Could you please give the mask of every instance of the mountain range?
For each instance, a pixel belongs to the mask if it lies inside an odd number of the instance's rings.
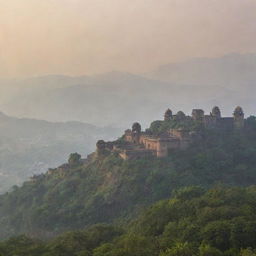
[[[192,59],[185,62],[164,65],[148,73],[138,74],[115,72],[92,76],[73,77],[63,76],[49,76],[11,81],[0,81],[0,85],[7,85],[11,88],[16,88],[15,92],[9,93],[6,97],[2,95],[0,107],[3,111],[11,115],[22,117],[37,118],[52,121],[67,121],[74,120],[99,125],[109,125],[126,127],[136,120],[141,120],[142,124],[148,125],[150,120],[160,118],[168,106],[175,111],[182,110],[187,113],[193,108],[203,107],[209,112],[213,105],[219,105],[221,109],[225,109],[223,115],[230,115],[236,105],[242,105],[247,115],[253,114],[255,107],[254,100],[256,77],[256,54],[231,54],[223,57],[213,59],[209,58]]]

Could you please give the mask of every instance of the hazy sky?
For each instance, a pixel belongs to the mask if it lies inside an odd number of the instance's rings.
[[[48,74],[65,74],[74,75],[99,73],[114,70],[119,70],[133,72],[143,72],[151,69],[161,64],[178,61],[194,57],[206,56],[210,57],[219,56],[232,52],[256,52],[256,0],[250,0],[0,0],[0,77],[30,76]]]

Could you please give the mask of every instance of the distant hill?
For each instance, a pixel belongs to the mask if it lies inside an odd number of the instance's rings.
[[[45,120],[56,121],[62,121],[75,120],[100,125],[125,126],[129,125],[136,120],[150,121],[160,115],[170,104],[172,98],[171,93],[176,92],[176,96],[179,98],[179,89],[173,85],[148,79],[132,74],[116,72],[113,72],[105,74],[91,77],[86,77],[78,83],[76,78],[67,77],[68,80],[73,79],[77,84],[70,84],[69,86],[59,87],[52,86],[51,88],[42,86],[29,87],[28,89],[20,91],[7,102],[2,105],[2,109],[8,113],[14,114],[20,116],[26,116],[39,118]],[[53,84],[56,78],[52,76]],[[162,93],[166,90],[166,94]],[[51,80],[51,77],[46,78]]]
[[[93,125],[78,122],[52,123],[44,121],[31,119],[20,119],[8,116],[0,112],[0,194],[9,189],[14,185],[20,184],[33,174],[37,174],[42,172],[46,172],[49,167],[55,167],[65,161],[70,153],[77,152],[85,156],[95,148],[95,143],[99,137],[104,137],[107,139],[115,138],[118,130],[110,127],[100,128]]]
[[[189,61],[162,66],[150,73],[138,75],[118,72],[112,72],[100,75],[80,77],[56,76],[50,76],[5,82],[0,82],[11,87],[14,83],[16,88],[23,89],[9,94],[9,96],[3,95],[0,106],[2,110],[9,114],[22,117],[38,118],[43,120],[56,121],[65,121],[74,120],[98,125],[127,126],[139,119],[143,125],[148,125],[151,120],[159,117],[169,106],[175,111],[182,110],[187,113],[193,108],[202,107],[208,112],[215,105],[219,105],[221,109],[225,109],[224,115],[230,115],[235,105],[241,105],[249,116],[255,110],[256,76],[256,54],[248,54],[242,55],[234,54],[214,59],[207,58],[193,59]]]
[[[139,213],[146,207],[159,200],[168,198],[174,190],[185,186],[198,185],[208,188],[220,183],[229,186],[247,186],[256,184],[256,117],[251,117],[248,121],[246,132],[220,130],[216,129],[201,129],[200,135],[188,149],[181,151],[176,150],[168,157],[162,159],[148,158],[124,161],[114,153],[108,153],[98,156],[94,154],[85,161],[70,164],[66,164],[55,169],[51,169],[48,173],[34,177],[32,180],[25,182],[23,186],[13,188],[12,192],[0,196],[0,238],[25,233],[37,237],[51,237],[68,230],[74,230],[84,228],[97,223],[125,223]]]
[[[146,74],[146,76],[156,80],[174,83],[185,84],[211,86],[224,86],[228,88],[235,88],[239,86],[248,85],[246,86],[255,84],[256,80],[256,54],[234,54],[236,53],[217,58],[196,58],[186,61],[178,63],[173,63],[164,65],[151,72]]]

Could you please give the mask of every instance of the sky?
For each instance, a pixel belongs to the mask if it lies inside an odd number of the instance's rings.
[[[256,52],[256,0],[251,0],[0,0],[0,78],[13,77],[26,77],[50,74],[79,75],[89,75],[117,70],[135,73],[146,72],[160,65],[189,59],[195,57],[217,57],[234,52],[241,53]]]

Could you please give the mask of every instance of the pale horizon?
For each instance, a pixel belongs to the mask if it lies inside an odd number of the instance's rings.
[[[256,53],[255,34],[256,1],[250,0],[228,0],[224,2],[219,0],[210,0],[206,2],[198,0],[164,0],[160,2],[155,0],[134,0],[129,2],[122,0],[111,0],[107,2],[102,0],[41,0],[12,0],[8,1],[0,0],[0,78],[34,77],[54,74],[74,76],[85,76],[117,71],[132,73],[143,73],[165,64],[185,61],[194,58],[208,57],[213,58],[234,53]]]
[[[171,61],[163,63],[162,63],[147,70],[141,71],[134,71],[136,72],[130,71],[117,69],[102,71],[87,74],[83,73],[79,74],[59,73],[53,73],[33,74],[25,76],[5,77],[0,77],[1,80],[18,80],[16,81],[23,80],[37,78],[45,77],[58,76],[63,76],[72,78],[81,77],[98,77],[96,76],[104,75],[110,73],[125,73],[133,75],[143,76],[143,75],[151,72],[156,70],[160,67],[163,67],[167,65],[178,64],[186,63],[199,59],[207,59],[212,60],[230,56],[239,55],[243,56],[248,55],[256,55],[256,51],[254,52],[246,52],[242,53],[234,52],[230,52],[223,55],[215,56],[214,57],[204,56],[199,57],[195,56],[190,58],[180,60],[171,62]]]

